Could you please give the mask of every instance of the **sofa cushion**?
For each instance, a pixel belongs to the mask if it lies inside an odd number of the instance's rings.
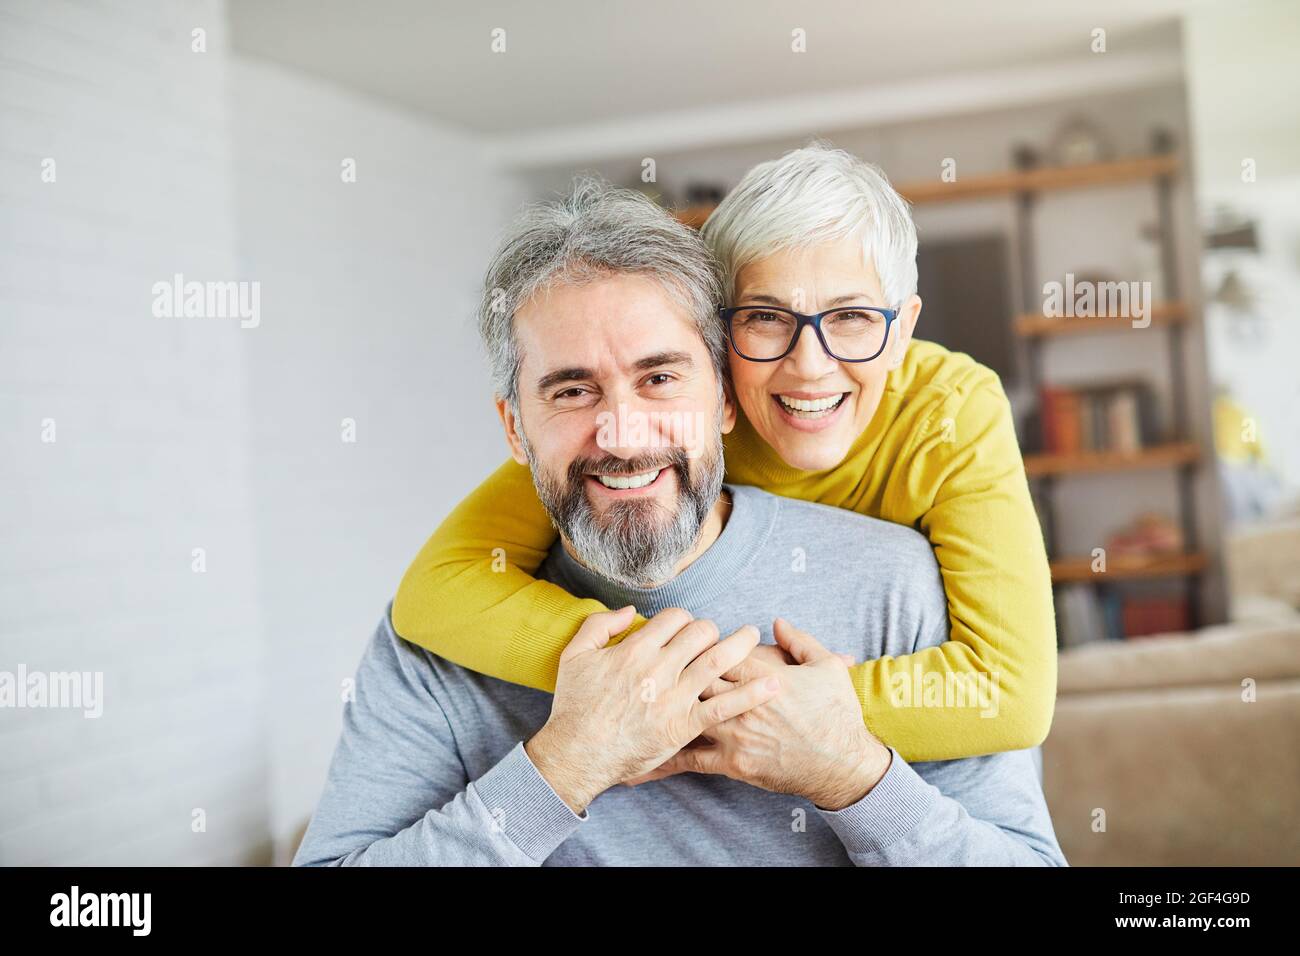
[[[1237,623],[1204,629],[1194,634],[1135,639],[1119,642],[1099,642],[1064,651],[1059,656],[1058,695],[1168,687],[1241,685],[1242,679],[1251,678],[1258,682],[1300,677],[1300,616],[1285,621]]]
[[[1300,520],[1289,520],[1262,525],[1236,528],[1228,533],[1225,544],[1225,563],[1233,600],[1232,617],[1239,617],[1236,606],[1242,598],[1257,597],[1272,598],[1300,611]]]
[[[1059,699],[1052,729],[1043,747],[1044,789],[1062,850],[1072,865],[1219,866],[1294,865],[1300,858],[1300,747],[1300,679],[1262,682],[1256,701],[1245,703],[1236,687],[1183,687],[1072,696]]]

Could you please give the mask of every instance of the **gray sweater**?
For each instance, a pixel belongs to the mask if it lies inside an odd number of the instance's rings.
[[[363,655],[322,799],[295,859],[295,865],[992,865],[1065,863],[1055,838],[1031,750],[911,766],[895,752],[888,773],[861,801],[837,812],[822,811],[803,798],[773,793],[719,776],[684,774],[634,788],[619,785],[598,796],[581,817],[572,812],[537,771],[521,745],[546,722],[552,695],[470,672],[397,637],[386,614]],[[631,589],[608,582],[576,563],[557,544],[539,574],[577,595],[598,598],[611,608],[633,604],[645,615],[676,605],[715,621],[724,635],[745,623],[756,624],[769,644],[773,617],[783,616],[833,650],[862,659],[905,654],[947,639],[946,601],[934,556],[926,539],[910,529],[835,509],[732,486],[733,510],[718,540],[677,578],[652,590]]]

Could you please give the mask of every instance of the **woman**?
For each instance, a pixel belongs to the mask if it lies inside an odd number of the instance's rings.
[[[867,661],[849,670],[870,731],[910,761],[941,760],[1037,746],[1050,726],[1055,690],[1055,634],[1048,566],[1005,395],[995,374],[967,357],[911,338],[922,306],[916,290],[916,233],[905,204],[876,168],[838,150],[814,145],[753,168],[711,216],[702,235],[721,263],[732,301],[718,313],[729,334],[731,379],[742,414],[726,442],[727,480],[916,527],[929,538],[938,560],[949,604],[950,640],[909,656]],[[531,577],[556,538],[523,465],[504,465],[452,513],[421,551],[400,585],[391,616],[399,635],[475,671],[552,691],[561,651],[589,613],[605,609]],[[985,707],[952,706],[951,687],[974,687],[977,679],[997,690],[996,720]],[[493,568],[492,549],[503,549],[514,563]]]

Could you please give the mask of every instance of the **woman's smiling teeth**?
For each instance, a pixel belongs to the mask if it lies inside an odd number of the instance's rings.
[[[783,408],[795,418],[804,419],[814,419],[827,416],[839,406],[848,393],[838,394],[815,399],[802,399],[779,394],[775,396]]]
[[[621,490],[641,488],[647,486],[657,479],[662,469],[637,475],[624,476],[600,475],[594,476],[601,484],[608,488]]]

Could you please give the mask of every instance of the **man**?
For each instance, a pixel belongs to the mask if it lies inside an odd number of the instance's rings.
[[[469,672],[397,638],[386,616],[362,660],[325,792],[295,860],[301,864],[788,864],[839,865],[1062,863],[1029,751],[912,767],[867,731],[842,657],[899,655],[944,641],[947,608],[934,557],[925,539],[910,529],[722,483],[721,437],[736,415],[724,386],[725,349],[712,313],[720,292],[716,272],[700,240],[636,195],[586,181],[564,202],[534,208],[516,224],[489,270],[482,331],[498,375],[498,407],[515,459],[529,464],[539,494],[561,535],[539,576],[621,610],[592,616],[563,653],[554,696]],[[608,645],[632,620],[631,605],[653,618],[621,643]],[[760,646],[757,624],[781,647]]]

